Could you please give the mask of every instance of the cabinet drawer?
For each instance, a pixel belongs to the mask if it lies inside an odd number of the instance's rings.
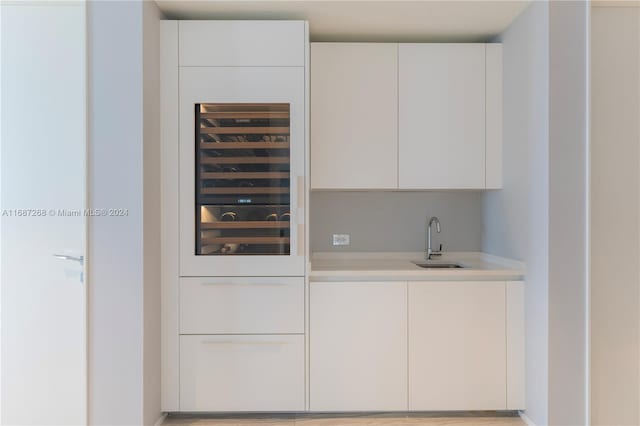
[[[180,411],[303,411],[305,398],[304,381],[304,336],[299,335],[243,336],[180,336]]]
[[[259,334],[304,333],[304,277],[275,277],[271,278],[239,277],[209,278],[199,277],[197,278],[181,278],[180,283],[180,334]]]

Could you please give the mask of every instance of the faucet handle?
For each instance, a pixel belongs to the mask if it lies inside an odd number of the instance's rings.
[[[440,250],[435,251],[435,250],[431,252],[431,256],[442,256],[443,244],[440,244],[439,249]]]

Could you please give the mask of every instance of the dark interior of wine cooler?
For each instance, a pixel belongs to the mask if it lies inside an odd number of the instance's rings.
[[[204,103],[195,105],[196,139],[195,143],[196,173],[195,179],[196,195],[196,255],[288,255],[290,251],[290,105],[285,103],[265,104],[236,104]]]

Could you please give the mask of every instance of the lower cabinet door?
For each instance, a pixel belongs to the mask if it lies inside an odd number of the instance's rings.
[[[407,303],[406,282],[312,282],[310,293],[310,410],[315,411],[403,411],[407,409]]]
[[[410,282],[408,295],[409,305],[409,410],[506,410],[506,331],[505,282]]]
[[[215,336],[199,335],[182,335],[180,339],[180,411],[303,411],[305,407],[305,381],[304,335],[219,335]]]

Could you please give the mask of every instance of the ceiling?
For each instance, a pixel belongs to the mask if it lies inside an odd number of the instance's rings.
[[[155,0],[168,19],[266,19],[309,20],[311,41],[434,42],[442,41],[459,42],[476,42],[487,41],[504,31],[529,4],[532,0],[509,0],[495,1],[473,0],[450,0],[446,1],[420,0],[407,1],[403,0],[372,1],[368,0],[282,0],[278,1],[264,0],[259,1],[253,0]]]

